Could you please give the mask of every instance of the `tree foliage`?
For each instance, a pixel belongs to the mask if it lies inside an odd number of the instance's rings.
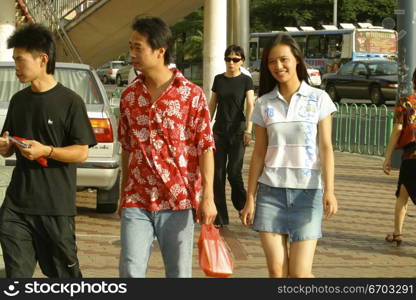
[[[193,12],[177,23],[171,27],[172,33],[175,41],[176,49],[176,64],[182,64],[186,62],[197,62],[202,61],[203,29],[203,10],[202,8]]]
[[[333,8],[334,0],[250,0],[250,16],[251,32],[261,32],[275,30],[283,30],[285,26],[312,26],[319,30],[323,24],[333,24]],[[338,6],[337,15],[338,23],[350,23],[367,22],[376,25],[382,25],[382,21],[388,17],[395,19],[394,10],[397,5],[397,0],[338,0]]]

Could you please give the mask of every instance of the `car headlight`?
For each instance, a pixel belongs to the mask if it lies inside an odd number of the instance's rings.
[[[390,83],[388,83],[387,86],[389,88],[398,88],[398,84]]]

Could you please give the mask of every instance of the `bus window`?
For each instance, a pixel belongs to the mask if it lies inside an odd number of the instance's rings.
[[[326,55],[327,49],[327,42],[325,36],[320,36],[320,40],[319,47],[320,51],[318,52],[320,52],[322,56],[320,57],[324,57]]]
[[[249,57],[250,61],[254,61],[257,60],[258,56],[257,58],[257,42],[250,42],[249,46],[250,50],[249,53],[250,51],[250,55]]]
[[[305,55],[306,41],[306,37],[304,36],[293,36],[294,40],[296,41],[300,48],[303,54]]]
[[[320,43],[321,37],[317,35],[312,35],[308,37],[306,45],[306,57],[309,58],[322,58],[323,54],[321,51]]]
[[[342,42],[343,39],[341,34],[338,35],[328,35],[326,36],[327,40],[327,53],[326,57],[329,58],[341,58]]]
[[[264,48],[269,44],[274,37],[275,36],[271,36],[269,37],[261,37],[260,36],[259,41],[258,58],[261,60]]]

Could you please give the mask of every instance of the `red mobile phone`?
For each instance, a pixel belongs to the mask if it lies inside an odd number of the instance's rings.
[[[24,138],[16,137],[17,136],[11,137],[13,136],[8,136],[9,141],[20,146],[24,148],[30,148],[30,145],[24,142]],[[47,159],[44,157],[39,157],[39,158],[35,160],[44,167],[47,167],[48,165]]]
[[[21,140],[16,137],[8,136],[9,141],[14,144],[18,145],[24,148],[30,148],[30,145],[25,143]]]

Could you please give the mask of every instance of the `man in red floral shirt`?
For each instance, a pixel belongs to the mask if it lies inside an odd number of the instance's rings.
[[[133,67],[141,72],[138,78],[122,93],[120,106],[119,139],[122,146],[122,192],[120,204],[121,220],[121,240],[120,277],[145,277],[154,237],[158,239],[165,265],[166,277],[192,277],[192,257],[194,226],[193,210],[195,210],[202,223],[212,223],[217,213],[213,199],[213,171],[214,167],[213,152],[215,147],[210,125],[210,117],[206,99],[201,89],[189,81],[176,69],[168,69],[172,37],[169,27],[159,18],[137,18],[132,25],[133,29],[129,43]]]

